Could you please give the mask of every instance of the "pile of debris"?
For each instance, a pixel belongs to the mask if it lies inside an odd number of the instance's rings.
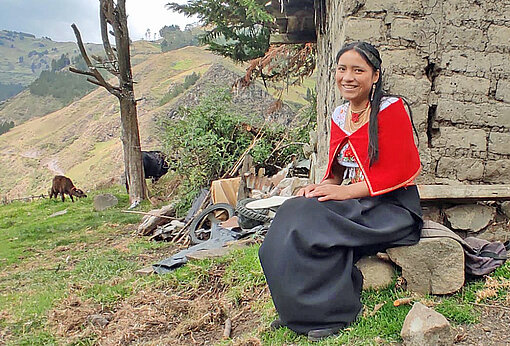
[[[189,257],[210,257],[221,256],[226,253],[225,248],[229,247],[249,244],[262,238],[275,214],[276,208],[286,198],[291,198],[297,190],[309,184],[310,160],[299,161],[295,160],[272,176],[266,176],[264,166],[257,170],[250,155],[245,155],[240,168],[240,175],[234,178],[220,179],[212,182],[210,190],[203,189],[184,218],[176,218],[175,204],[171,204],[157,210],[153,210],[145,214],[137,230],[138,235],[149,236],[149,240],[158,241],[167,241],[179,244],[184,248],[181,252],[153,266],[152,270],[158,273],[163,273],[173,269],[185,263]],[[152,272],[149,268],[143,272]]]

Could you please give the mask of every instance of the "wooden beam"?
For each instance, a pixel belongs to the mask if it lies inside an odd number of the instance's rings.
[[[418,185],[421,200],[424,201],[458,200],[463,201],[475,201],[492,200],[496,201],[501,200],[510,200],[510,185]]]
[[[309,32],[304,32],[288,34],[270,34],[270,44],[294,44],[316,42],[317,39],[315,31],[307,31]]]

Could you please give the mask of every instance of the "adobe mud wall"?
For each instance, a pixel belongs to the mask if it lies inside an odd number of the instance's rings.
[[[385,88],[388,92],[403,95],[412,105],[414,122],[419,134],[419,147],[423,168],[419,183],[435,184],[466,183],[473,184],[510,183],[510,0],[322,0],[325,10],[322,15],[322,21],[318,26],[318,48],[319,54],[318,69],[318,162],[326,162],[330,116],[334,108],[342,102],[334,82],[335,55],[344,43],[359,40],[369,41],[379,49],[382,55],[385,77]],[[325,167],[321,166],[316,173],[317,180],[322,177]]]

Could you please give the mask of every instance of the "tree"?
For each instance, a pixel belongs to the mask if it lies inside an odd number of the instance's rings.
[[[200,37],[201,42],[207,44],[210,50],[237,61],[246,61],[263,56],[269,47],[269,39],[273,22],[273,18],[265,9],[266,0],[189,0],[187,4],[168,3],[166,8],[190,16],[196,15],[206,28],[212,28]]]
[[[75,24],[72,25],[81,54],[88,68],[86,71],[70,67],[70,71],[88,76],[87,80],[106,89],[119,100],[120,106],[122,131],[121,136],[123,147],[126,181],[128,187],[130,203],[139,202],[147,197],[147,190],[144,177],[137,115],[136,102],[134,94],[132,73],[131,69],[129,40],[125,0],[100,0],[100,23],[103,45],[107,58],[92,56],[99,66],[97,67],[93,64],[88,56],[82,41],[80,32]],[[97,68],[103,68],[118,78],[118,86],[112,85],[106,81]],[[115,50],[111,46],[108,35],[109,34],[108,25],[112,28],[115,39]]]

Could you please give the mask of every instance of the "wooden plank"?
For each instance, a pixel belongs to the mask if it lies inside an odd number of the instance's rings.
[[[510,200],[510,185],[503,185],[418,185],[421,201],[448,200],[460,200],[464,201],[477,200],[483,201],[484,200],[492,200],[496,201],[501,200]]]
[[[270,34],[270,44],[298,44],[303,43],[316,42],[317,38],[314,30],[309,32],[294,33],[276,34]]]

